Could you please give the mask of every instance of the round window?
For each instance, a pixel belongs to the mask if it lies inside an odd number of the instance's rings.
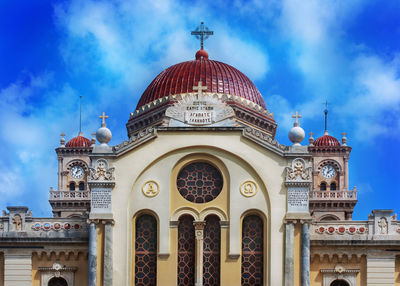
[[[187,200],[191,202],[198,203],[204,203],[209,202],[216,198],[220,193],[222,189],[223,183],[222,175],[217,168],[212,165],[208,163],[202,162],[196,162],[190,164],[186,166],[179,172],[177,180],[177,186],[178,190],[183,197]]]

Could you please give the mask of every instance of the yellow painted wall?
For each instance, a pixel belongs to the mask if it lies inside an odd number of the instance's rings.
[[[228,208],[228,204],[229,177],[228,173],[225,167],[222,162],[216,159],[215,157],[204,154],[188,155],[176,165],[172,171],[171,175],[170,186],[171,193],[170,194],[170,205],[171,215],[180,208],[184,207],[188,207],[194,209],[199,213],[205,209],[212,207],[216,208],[220,210],[228,216],[229,216]],[[199,204],[190,202],[181,196],[177,188],[176,182],[178,174],[181,169],[188,164],[192,162],[200,162],[198,161],[210,163],[215,166],[219,171],[220,169],[223,179],[223,188],[218,196],[213,200],[207,203],[203,203]]]
[[[115,222],[113,239],[120,242],[114,249],[114,282],[121,285],[132,285],[134,280],[134,256],[135,226],[134,221],[138,214],[148,211],[154,213],[159,223],[159,251],[167,255],[158,257],[158,282],[162,285],[175,285],[177,268],[177,229],[170,227],[170,221],[176,221],[180,214],[190,210],[202,219],[201,211],[215,210],[220,216],[226,216],[229,223],[229,229],[221,229],[221,284],[240,285],[240,258],[232,259],[228,257],[229,249],[234,254],[240,254],[240,218],[243,213],[251,210],[263,212],[266,219],[265,235],[267,242],[265,246],[266,284],[282,284],[283,276],[284,230],[282,226],[282,220],[285,214],[286,194],[282,182],[287,160],[243,138],[240,132],[232,132],[213,134],[206,133],[202,134],[189,132],[185,133],[160,132],[157,138],[118,158],[112,163],[116,170],[115,176],[119,178],[118,183],[113,191],[113,210]],[[208,161],[221,170],[225,184],[219,196],[210,203],[200,204],[190,203],[179,194],[176,187],[176,177],[181,168],[192,160]],[[246,179],[253,179],[259,186],[258,194],[251,198],[246,198],[240,194],[240,184]],[[142,187],[147,180],[154,180],[160,185],[160,191],[157,196],[149,198],[144,195]],[[252,151],[254,156],[248,156]]]
[[[311,286],[322,286],[323,280],[323,276],[320,270],[323,269],[333,269],[338,264],[342,265],[347,269],[361,269],[357,276],[356,280],[357,286],[363,286],[367,285],[367,275],[366,271],[367,269],[366,258],[364,255],[359,261],[354,255],[350,259],[345,255],[340,262],[337,256],[333,257],[332,261],[329,261],[327,256],[324,256],[322,259],[317,257],[311,262],[310,273],[310,278]]]
[[[40,258],[35,252],[32,257],[32,286],[40,286],[41,282],[41,274],[38,268],[41,267],[52,267],[53,263],[58,262],[62,265],[65,265],[69,267],[76,267],[78,268],[75,274],[75,285],[87,285],[88,281],[88,264],[87,255],[83,254],[84,253],[79,253],[78,258],[71,254],[68,259],[63,252],[58,259],[55,254],[51,254],[50,258],[48,260],[47,255],[44,255]]]

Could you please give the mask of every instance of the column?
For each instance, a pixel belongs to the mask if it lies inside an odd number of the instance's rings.
[[[90,221],[89,232],[89,247],[88,268],[88,286],[97,286],[97,233],[96,224],[94,221]]]
[[[204,232],[205,222],[203,221],[196,221],[194,222],[195,230],[195,286],[202,286],[203,284],[203,246]]]
[[[301,243],[301,285],[304,286],[310,286],[310,240],[309,223],[308,221],[304,221],[302,222]]]
[[[344,177],[345,177],[344,180],[344,188],[345,190],[349,190],[349,183],[348,179],[349,181],[348,166],[348,158],[345,157],[344,160],[344,174],[345,172]]]
[[[103,281],[104,279],[104,285],[111,286],[112,286],[113,282],[112,272],[113,272],[112,251],[113,240],[112,239],[112,229],[113,225],[112,221],[106,221],[105,224],[105,229],[104,250],[104,276]]]
[[[286,224],[285,229],[286,227],[285,236],[285,280],[285,286],[292,286],[294,282],[294,222],[292,221],[287,221]]]

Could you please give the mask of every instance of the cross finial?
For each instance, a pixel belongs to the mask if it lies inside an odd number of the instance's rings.
[[[292,118],[295,118],[295,123],[298,123],[298,118],[299,118],[303,117],[299,114],[298,115],[298,111],[296,111],[295,115],[292,115]]]
[[[310,137],[311,137],[315,134],[312,132],[309,133]]]
[[[344,138],[347,134],[348,133],[344,132],[340,134],[343,135]]]
[[[327,133],[327,123],[328,107],[328,101],[326,100],[327,101],[323,104],[325,104],[325,108],[324,112],[325,116],[325,133]]]
[[[105,119],[109,118],[109,116],[105,115],[105,112],[103,112],[101,116],[98,117],[101,119],[102,119],[102,126],[101,124],[102,128],[104,126],[105,127],[106,126]]]
[[[204,44],[204,40],[205,40],[211,35],[213,35],[213,31],[210,31],[204,24],[204,22],[201,22],[200,26],[196,28],[196,30],[191,32],[191,36],[192,35],[196,36],[197,39],[200,39],[201,48],[203,51]]]
[[[198,95],[197,93],[198,98],[200,98],[204,95],[203,94],[202,92],[207,90],[207,86],[202,86],[202,81],[199,81],[197,86],[193,86],[193,90],[196,91],[198,91]]]

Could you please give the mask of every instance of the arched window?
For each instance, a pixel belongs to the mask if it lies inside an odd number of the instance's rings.
[[[214,215],[206,216],[205,222],[206,221],[204,232],[203,253],[203,286],[216,286],[220,285],[220,235],[220,221],[218,217]]]
[[[330,186],[330,190],[336,190],[337,188],[336,183],[334,182],[332,182]]]
[[[68,286],[68,284],[66,280],[64,278],[60,277],[54,277],[48,282],[48,286]]]
[[[263,281],[264,275],[263,270],[264,266],[263,265],[264,261],[263,257],[264,247],[263,242],[264,238],[263,227],[263,221],[259,216],[255,215],[248,215],[243,219],[242,230],[242,248],[241,285],[250,286],[263,285]]]
[[[320,190],[323,191],[325,191],[327,188],[327,184],[325,182],[321,182],[320,186]]]
[[[337,280],[333,281],[330,285],[331,286],[350,286],[349,283],[344,280]]]
[[[84,182],[80,182],[79,185],[79,190],[81,190],[81,191],[85,190],[85,186]]]
[[[195,269],[195,231],[193,223],[193,217],[189,215],[184,215],[179,218],[178,231],[178,286],[190,286],[194,285]]]
[[[75,189],[75,183],[74,182],[70,182],[69,189],[69,190],[74,191]]]
[[[155,286],[156,284],[157,253],[157,224],[156,219],[151,215],[145,214],[138,217],[136,221],[136,229],[135,252],[135,285],[146,286]]]

